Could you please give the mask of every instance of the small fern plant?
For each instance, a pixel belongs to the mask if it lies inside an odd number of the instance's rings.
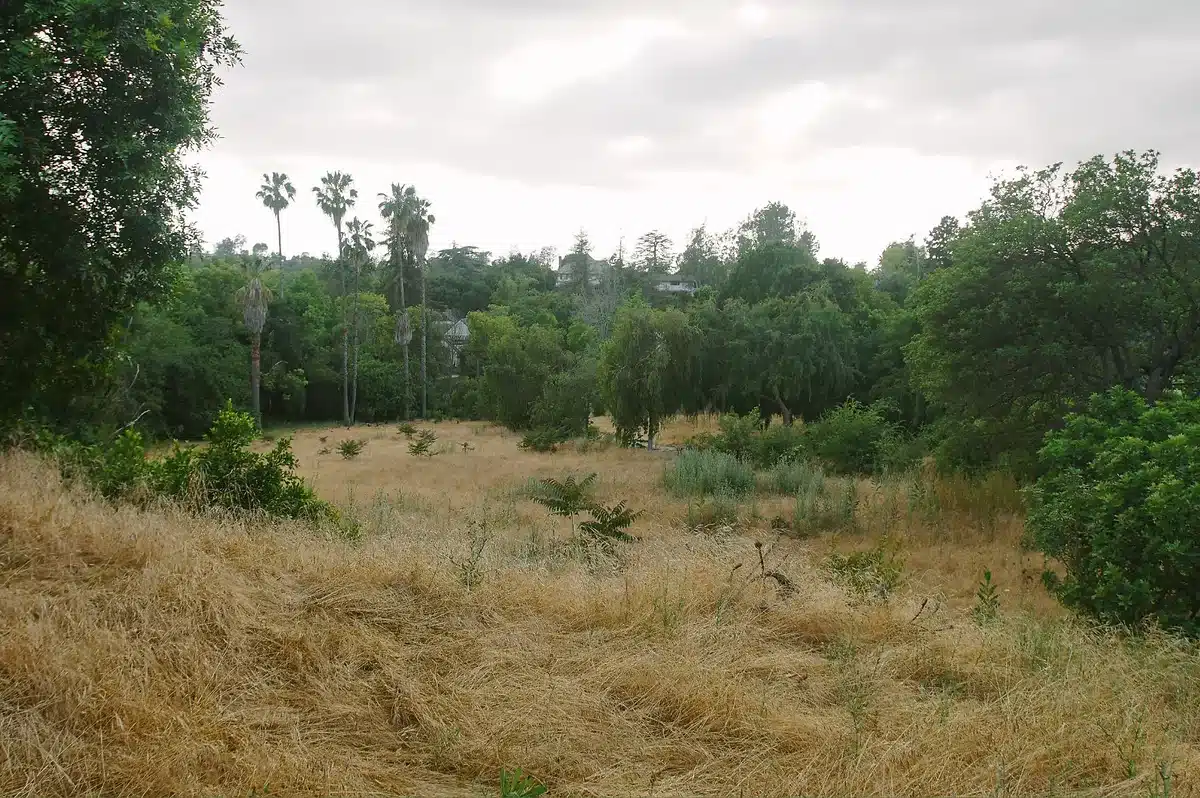
[[[592,518],[579,524],[579,532],[591,542],[607,546],[615,542],[631,542],[636,539],[627,531],[635,520],[641,515],[641,511],[632,511],[623,500],[617,504],[609,507],[597,504],[588,508]]]
[[[409,444],[408,449],[409,453],[414,456],[425,457],[432,457],[435,453],[432,446],[437,442],[437,435],[430,430],[421,430]]]
[[[500,775],[500,798],[539,798],[547,793],[548,788],[532,777],[525,774],[518,768],[513,771],[502,769]]]
[[[540,489],[532,496],[532,500],[545,507],[554,515],[571,518],[588,509],[591,505],[591,495],[595,485],[597,475],[593,473],[578,481],[572,474],[561,481],[553,478],[539,480]]]
[[[994,622],[998,617],[1000,608],[999,595],[996,587],[992,580],[992,574],[990,570],[985,570],[984,578],[976,592],[976,602],[972,614],[978,624]]]

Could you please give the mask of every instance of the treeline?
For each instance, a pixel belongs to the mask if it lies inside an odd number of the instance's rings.
[[[990,197],[964,220],[946,218],[920,242],[895,242],[871,267],[820,257],[816,239],[784,204],[770,203],[723,237],[698,228],[678,256],[664,234],[649,232],[630,253],[597,259],[583,231],[557,274],[551,251],[498,258],[467,245],[425,256],[431,211],[411,187],[397,186],[380,203],[386,233],[376,245],[367,222],[342,219],[353,201],[350,177],[332,172],[316,191],[324,208],[332,186],[343,193],[332,205],[342,258],[283,258],[238,240],[221,241],[212,253],[193,252],[164,299],[140,304],[119,329],[107,390],[88,396],[80,419],[135,420],[152,435],[192,438],[206,430],[227,398],[246,409],[257,408],[251,364],[260,362],[263,423],[314,421],[372,422],[414,418],[491,419],[549,442],[584,433],[591,415],[610,413],[626,441],[653,437],[663,419],[677,413],[734,412],[808,423],[851,401],[884,422],[909,453],[931,451],[946,468],[1031,470],[1043,435],[1089,395],[1119,385],[1153,400],[1169,389],[1191,390],[1200,326],[1199,203],[1194,173],[1161,174],[1154,152],[1089,160],[1070,173],[1057,167],[996,182]]]

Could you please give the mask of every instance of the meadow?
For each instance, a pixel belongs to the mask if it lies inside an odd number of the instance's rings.
[[[495,796],[501,770],[520,768],[560,796],[1183,796],[1200,794],[1200,652],[1163,635],[1126,639],[1091,628],[1065,613],[1042,587],[1043,557],[1024,551],[1020,495],[1009,479],[941,478],[927,471],[871,480],[827,480],[851,501],[817,530],[798,530],[795,498],[769,489],[770,477],[719,513],[666,487],[664,476],[678,452],[621,449],[604,442],[566,444],[552,455],[523,451],[516,434],[467,422],[417,425],[437,434],[432,456],[415,456],[394,425],[295,429],[294,446],[303,475],[353,523],[354,535],[214,513],[198,518],[168,506],[113,506],[61,481],[51,464],[22,452],[0,456],[0,793],[10,796]],[[579,544],[573,519],[553,517],[530,497],[538,479],[597,473],[596,499],[642,511],[630,531],[639,541],[605,548]],[[712,426],[712,419],[675,420],[659,438],[668,447]],[[352,460],[338,452],[348,438],[365,442]]]

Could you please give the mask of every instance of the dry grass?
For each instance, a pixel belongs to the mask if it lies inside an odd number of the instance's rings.
[[[46,465],[20,454],[0,458],[0,794],[16,796],[244,796],[268,783],[281,796],[494,796],[499,768],[519,766],[547,782],[552,796],[1151,795],[1160,763],[1173,768],[1173,796],[1200,795],[1200,655],[1165,638],[1129,645],[1092,632],[1065,617],[1025,574],[1041,566],[1020,554],[1010,486],[934,486],[939,498],[911,512],[898,501],[911,487],[862,485],[856,532],[814,541],[767,540],[776,500],[765,498],[744,534],[716,539],[684,532],[685,503],[668,500],[660,489],[664,455],[615,450],[540,455],[518,451],[515,436],[465,422],[435,427],[446,451],[430,459],[411,457],[392,426],[354,430],[369,446],[355,461],[317,453],[350,434],[342,430],[300,432],[295,447],[319,493],[353,505],[367,532],[361,544],[323,539],[304,529],[105,506],[60,485]],[[520,495],[523,480],[573,471],[600,473],[600,495],[648,510],[634,531],[644,539],[617,560],[588,555],[564,542],[570,530]],[[831,547],[865,546],[885,533],[902,540],[909,585],[887,605],[860,604],[826,579],[816,565]],[[965,612],[983,567],[991,567],[1002,590],[1002,619],[982,629]],[[755,536],[798,589],[790,596],[760,578]],[[476,566],[483,580],[469,590],[459,576],[473,535],[492,536]]]

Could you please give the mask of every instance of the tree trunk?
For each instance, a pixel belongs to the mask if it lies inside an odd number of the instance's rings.
[[[349,352],[348,321],[346,304],[346,278],[344,266],[342,262],[342,249],[343,241],[341,227],[338,226],[338,265],[341,282],[342,301],[342,365],[343,387],[343,421],[347,427],[351,426],[349,395]]]
[[[403,417],[407,422],[411,417],[411,394],[410,361],[409,342],[404,344],[403,356],[404,366],[404,406]],[[399,282],[400,300],[400,312],[405,318],[405,322],[408,322],[407,316],[405,292],[405,265],[402,261],[400,268]]]
[[[261,368],[261,333],[253,333],[252,337],[251,350],[251,379],[252,409],[254,418],[260,429],[262,428],[262,420],[260,398]]]
[[[284,261],[282,251],[282,245],[281,222],[280,213],[277,209],[275,213],[277,221],[277,239],[279,260],[280,278],[280,300],[284,299],[285,295],[285,278]]]
[[[421,322],[422,332],[421,361],[420,368],[422,388],[421,415],[422,419],[428,419],[427,408],[427,345],[428,341],[427,326],[426,283],[426,267],[422,263],[421,268]]]
[[[357,389],[359,354],[359,308],[360,282],[361,266],[356,258],[355,265],[355,276],[354,283],[355,293],[352,318],[353,328],[353,344],[352,389],[350,407],[350,420],[351,424],[355,423],[357,402]]]
[[[781,397],[778,387],[773,388],[774,399],[780,409],[783,420],[783,424],[788,427],[792,427],[794,419],[792,413]]]

